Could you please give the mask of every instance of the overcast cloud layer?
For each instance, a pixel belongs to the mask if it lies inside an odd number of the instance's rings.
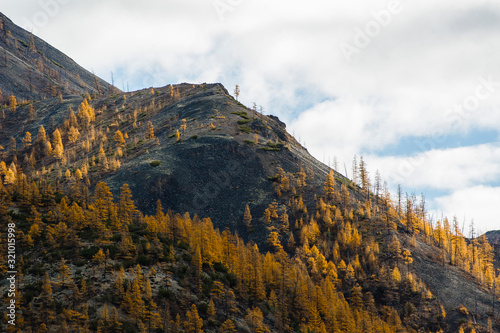
[[[326,162],[336,157],[343,173],[345,163],[349,172],[352,156],[364,154],[373,176],[377,168],[391,186],[402,185],[406,192],[427,192],[427,201],[436,217],[456,215],[468,223],[473,217],[477,228],[483,231],[500,228],[496,204],[500,203],[500,146],[498,139],[500,124],[500,4],[487,0],[396,1],[341,1],[183,0],[107,0],[33,0],[15,1],[0,0],[0,10],[20,25],[32,31],[108,81],[113,70],[116,86],[130,90],[179,82],[222,82],[231,92],[237,83],[241,88],[240,99],[249,106],[254,102],[263,107],[265,113],[276,114],[288,124],[289,129],[317,158]]]

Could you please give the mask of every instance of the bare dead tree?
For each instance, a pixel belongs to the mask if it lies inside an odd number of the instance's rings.
[[[95,85],[97,90],[99,94],[103,94],[102,93],[101,87],[99,83],[96,75],[95,74],[93,69],[92,68],[92,73]]]

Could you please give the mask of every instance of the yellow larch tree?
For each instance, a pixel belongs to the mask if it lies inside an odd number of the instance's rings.
[[[15,112],[17,108],[17,101],[15,97],[16,96],[11,95],[10,97],[9,95],[9,109],[13,112]]]
[[[114,135],[114,139],[118,147],[124,147],[125,141],[124,137],[121,131],[119,130],[117,130]]]
[[[251,226],[252,218],[249,206],[250,205],[246,204],[244,212],[243,221],[247,229],[247,230],[251,230],[252,224]]]
[[[147,138],[149,139],[153,139],[155,136],[154,131],[154,127],[151,121],[148,121],[147,126]]]
[[[58,159],[62,159],[63,158],[64,150],[63,144],[60,131],[57,128],[53,133],[52,143],[53,149],[53,156]]]
[[[326,195],[329,200],[333,199],[335,192],[335,179],[333,170],[330,170],[329,175],[328,173],[327,178],[324,185],[324,190]]]
[[[77,169],[75,172],[75,179],[78,181],[82,179],[83,177],[82,173],[80,169]]]
[[[42,142],[42,143],[46,141],[46,132],[43,126],[40,126],[39,130],[38,131],[37,138],[37,142]]]
[[[226,333],[236,333],[238,332],[234,323],[231,319],[227,319],[222,325],[221,327],[221,331]]]
[[[70,269],[66,264],[66,262],[64,258],[62,258],[58,269],[60,275],[60,279],[63,285],[67,284],[66,283],[66,282],[70,283],[72,280],[72,274]]]
[[[77,141],[80,134],[78,130],[75,126],[71,126],[69,130],[68,131],[68,140],[71,142],[75,142]]]
[[[30,132],[26,132],[25,135],[22,140],[23,144],[24,149],[25,148],[30,146],[31,145],[32,137],[31,139],[31,134]]]
[[[203,322],[202,318],[199,317],[197,308],[195,304],[192,304],[191,308],[187,311],[186,316],[186,320],[184,323],[184,328],[186,333],[199,333],[203,332],[202,328],[203,326]]]

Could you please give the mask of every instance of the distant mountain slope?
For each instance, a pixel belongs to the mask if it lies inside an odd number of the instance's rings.
[[[73,60],[44,41],[16,25],[0,12],[0,88],[3,98],[13,95],[20,101],[25,100],[40,100],[45,98],[71,94],[98,93],[108,92],[111,86],[103,80],[98,78],[77,64]]]
[[[494,264],[496,269],[500,269],[500,230],[495,230],[491,231],[487,231],[485,235],[488,240],[492,245],[494,250]]]
[[[488,239],[488,241],[492,244],[496,244],[494,245],[500,246],[500,230],[496,230],[492,231],[488,231],[485,235]]]

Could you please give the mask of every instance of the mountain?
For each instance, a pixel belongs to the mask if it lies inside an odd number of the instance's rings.
[[[113,88],[109,84],[81,67],[64,54],[37,37],[16,25],[0,12],[0,89],[2,93],[2,98],[6,99],[13,94],[19,101],[26,100],[39,100],[51,97],[56,97],[60,94],[65,95],[106,92]]]
[[[496,231],[490,231],[485,234],[491,244],[498,245],[496,246],[500,245],[500,231],[498,230],[494,230]]]
[[[493,247],[494,251],[494,265],[495,269],[499,269],[500,267],[500,230],[495,230],[493,231],[489,231],[485,233],[485,236]]]
[[[0,221],[0,254],[8,256],[7,237],[16,228],[16,260],[12,267],[0,262],[2,273],[15,269],[18,285],[12,298],[8,282],[0,285],[4,298],[17,303],[17,327],[25,331],[176,332],[455,332],[499,332],[496,281],[500,281],[493,267],[493,249],[484,236],[467,240],[447,218],[434,223],[427,218],[425,203],[411,196],[393,199],[378,179],[372,185],[363,158],[357,160],[353,181],[316,160],[286,130],[286,125],[276,117],[264,115],[238,102],[222,84],[179,84],[124,93],[102,82],[97,90],[95,77],[46,44],[46,64],[57,62],[65,68],[60,77],[86,79],[85,88],[70,83],[55,96],[44,95],[44,83],[30,89],[20,81],[30,58],[30,42],[23,55],[7,33],[0,37],[13,66],[1,68],[3,89],[20,101],[17,106],[0,101]],[[29,40],[30,35],[2,16],[15,40]],[[4,320],[2,330],[14,329]],[[35,46],[44,44],[34,36]]]

